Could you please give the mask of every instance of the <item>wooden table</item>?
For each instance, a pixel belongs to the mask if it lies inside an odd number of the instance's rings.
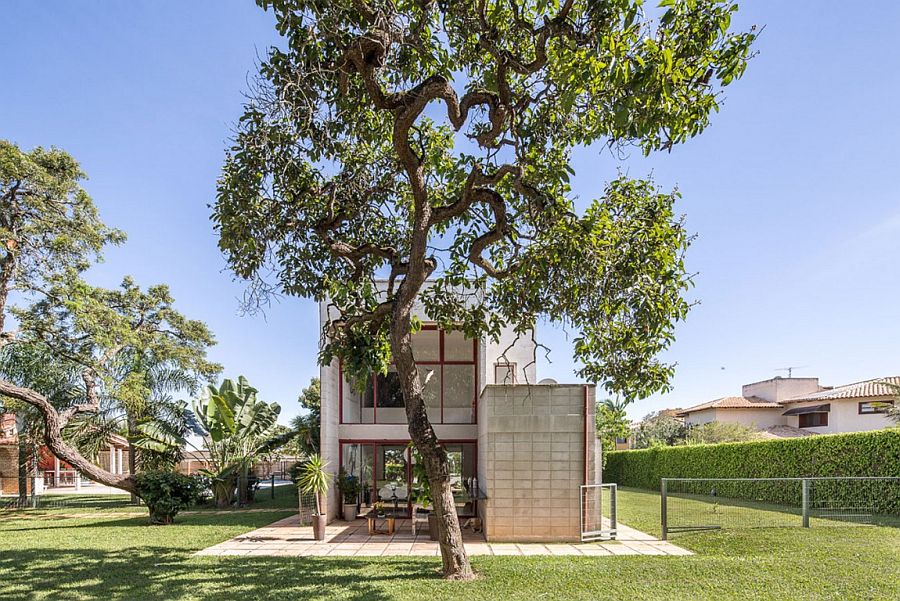
[[[369,535],[384,534],[393,535],[395,531],[395,519],[392,515],[378,516],[374,510],[369,512],[366,516],[368,524],[368,531]],[[384,522],[386,529],[378,529],[377,526],[379,521]]]

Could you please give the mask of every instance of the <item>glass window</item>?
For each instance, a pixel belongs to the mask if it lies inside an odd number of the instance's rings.
[[[377,374],[377,404],[378,408],[403,408],[404,406],[398,375],[395,368],[391,368],[386,375]]]
[[[466,338],[462,332],[456,331],[446,331],[444,334],[444,361],[465,361],[470,362],[474,361],[474,347],[473,340]]]
[[[799,416],[799,427],[803,428],[810,427],[828,426],[828,412],[818,412],[814,413],[804,414]]]
[[[858,414],[870,414],[887,413],[890,406],[893,406],[893,401],[887,400],[886,401],[866,402],[860,402],[858,406]]]
[[[412,335],[412,345],[413,355],[416,362],[440,362],[440,331],[436,329],[424,329]]]
[[[475,365],[470,364],[466,365],[443,365],[443,417],[445,423],[472,423],[473,404],[475,392]]]
[[[495,384],[516,384],[516,364],[512,363],[499,363],[495,365]]]
[[[430,421],[435,422],[441,422],[441,398],[442,374],[440,365],[417,365],[420,378],[423,383],[423,394],[427,412]]]
[[[424,399],[429,418],[434,423],[475,423],[474,405],[476,396],[476,343],[459,332],[445,332],[435,329],[425,329],[413,335],[412,339],[414,356],[423,386]],[[342,404],[341,423],[373,423],[398,424],[407,422],[404,402],[396,368],[391,367],[387,374],[372,376],[362,392],[344,380]],[[515,377],[515,363],[507,367],[507,373]]]
[[[373,388],[371,379],[366,380],[365,389],[362,393],[355,387],[344,377],[342,384],[343,399],[342,400],[342,419],[343,423],[374,423],[374,401]]]

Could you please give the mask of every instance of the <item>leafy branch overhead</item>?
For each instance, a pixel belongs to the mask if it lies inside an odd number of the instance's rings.
[[[584,377],[634,399],[666,387],[672,368],[656,358],[673,340],[673,323],[684,318],[689,306],[682,297],[690,282],[682,258],[690,239],[673,207],[678,194],[662,192],[650,181],[618,177],[599,190],[582,213],[570,187],[572,150],[584,146],[635,147],[646,153],[670,149],[703,131],[719,105],[722,88],[743,74],[756,33],[730,31],[735,3],[718,0],[665,0],[658,9],[645,10],[641,2],[620,0],[610,2],[481,0],[476,2],[259,0],[259,5],[274,12],[284,47],[270,49],[224,165],[214,212],[221,247],[235,272],[252,283],[250,303],[262,302],[273,291],[331,301],[321,361],[339,356],[353,375],[384,369],[390,358],[389,334],[396,307],[419,295],[429,316],[444,326],[462,328],[470,336],[497,338],[504,324],[525,335],[543,317],[579,330],[574,350]]]

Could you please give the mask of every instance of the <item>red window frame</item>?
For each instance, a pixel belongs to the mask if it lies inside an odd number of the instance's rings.
[[[416,365],[436,365],[441,366],[440,411],[440,421],[431,423],[440,424],[459,424],[464,425],[477,424],[477,400],[479,389],[479,364],[478,339],[472,339],[473,355],[472,361],[445,360],[445,330],[439,328],[434,324],[427,324],[422,326],[421,330],[439,330],[439,361],[416,361]],[[443,365],[472,365],[474,370],[474,384],[472,393],[471,422],[445,422],[444,415],[444,382]],[[373,418],[372,425],[388,425],[405,424],[407,421],[389,422],[378,421],[378,377],[373,374],[372,379],[373,405]],[[343,397],[344,383],[343,366],[342,361],[339,365],[339,424],[364,424],[361,420],[357,422],[345,422],[343,412]]]
[[[377,483],[377,446],[397,446],[404,445],[408,447],[411,439],[354,439],[338,439],[338,466],[343,467],[344,446],[348,444],[369,445],[373,446],[372,463],[373,478],[371,484],[374,490]],[[442,445],[466,444],[472,445],[474,462],[476,478],[478,473],[478,439],[447,439],[438,441]],[[407,487],[411,494],[412,474],[412,455],[409,448],[406,452],[407,474]],[[407,500],[407,517],[410,513],[414,502],[410,493]]]

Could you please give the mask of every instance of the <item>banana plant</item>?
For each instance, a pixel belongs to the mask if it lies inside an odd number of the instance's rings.
[[[202,390],[199,398],[193,401],[193,413],[196,420],[196,434],[202,437],[204,446],[209,455],[209,468],[199,471],[210,478],[217,506],[229,506],[233,501],[235,488],[239,489],[241,505],[246,502],[246,482],[250,466],[258,456],[285,442],[293,433],[276,435],[277,420],[280,413],[280,406],[276,403],[266,403],[257,399],[258,390],[251,386],[245,377],[240,376],[236,382],[226,378],[219,387],[210,384]],[[185,445],[187,441],[162,427],[157,423],[148,422],[137,426],[140,434],[135,443],[146,448],[158,448],[176,444]]]

